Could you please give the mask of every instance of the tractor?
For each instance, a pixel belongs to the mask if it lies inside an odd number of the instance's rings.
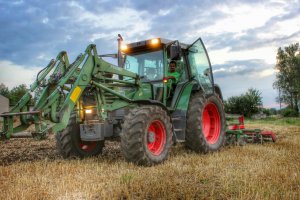
[[[213,72],[206,48],[200,38],[191,44],[185,44],[175,40],[169,40],[161,38],[155,38],[128,44],[124,44],[123,38],[119,34],[118,43],[118,54],[98,55],[96,45],[92,44],[87,47],[84,54],[80,54],[73,63],[70,63],[66,51],[62,52],[37,74],[36,79],[30,89],[10,111],[0,115],[4,120],[2,131],[0,135],[2,139],[8,139],[12,137],[22,137],[25,130],[34,123],[35,131],[30,134],[37,138],[44,138],[50,133],[55,133],[57,147],[63,158],[96,156],[102,152],[105,140],[120,138],[121,151],[127,161],[140,165],[151,166],[162,162],[166,160],[172,145],[179,142],[184,142],[188,148],[196,152],[203,153],[218,151],[224,145],[226,124],[220,87],[214,83]],[[104,60],[106,57],[113,57],[118,59],[118,66]],[[171,74],[169,65],[172,61],[176,66],[176,77]],[[19,125],[15,125],[14,120],[15,115],[21,119]],[[28,108],[32,98],[34,98],[34,105]]]

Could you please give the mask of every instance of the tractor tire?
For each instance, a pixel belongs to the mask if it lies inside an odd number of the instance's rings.
[[[192,150],[199,153],[205,153],[217,151],[224,145],[225,139],[225,131],[226,125],[225,118],[225,114],[222,101],[220,99],[217,95],[213,95],[207,98],[201,93],[197,92],[192,95],[189,103],[187,115],[186,143],[186,146]]]
[[[101,154],[104,146],[104,141],[92,141],[94,142],[82,141],[80,138],[80,127],[79,123],[76,122],[76,115],[77,114],[73,113],[70,118],[69,122],[67,126],[64,130],[57,133],[56,136],[56,145],[59,152],[62,156],[64,158],[74,158],[78,157],[81,158],[95,156]]]
[[[139,165],[150,166],[163,162],[167,157],[170,149],[172,145],[172,138],[173,132],[172,127],[171,120],[169,116],[165,110],[158,106],[143,106],[132,109],[125,118],[122,126],[121,137],[121,150],[125,158],[128,162],[132,162]]]

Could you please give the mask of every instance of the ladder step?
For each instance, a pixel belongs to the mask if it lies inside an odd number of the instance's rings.
[[[180,117],[175,117],[171,119],[174,121],[183,119]]]
[[[174,129],[175,132],[182,131],[184,129]]]

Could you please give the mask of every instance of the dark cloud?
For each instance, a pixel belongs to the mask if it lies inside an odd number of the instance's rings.
[[[223,97],[226,99],[232,96],[236,96],[246,92],[247,89],[252,88],[258,89],[262,93],[263,101],[264,106],[271,107],[279,108],[274,102],[277,95],[277,91],[273,90],[272,85],[275,79],[275,73],[263,74],[264,71],[272,69],[274,66],[266,63],[262,60],[240,60],[236,61],[231,61],[221,65],[213,65],[214,74],[214,78],[215,82],[220,86],[223,93]],[[237,69],[233,67],[238,66]]]
[[[284,21],[293,19],[298,16],[300,16],[300,0],[292,2],[289,2],[288,6],[284,9],[288,11],[284,14],[272,17],[264,24],[262,26],[245,30],[241,36],[237,36],[232,32],[227,33],[223,33],[206,38],[209,42],[213,50],[222,49],[229,46],[231,51],[237,51],[254,49],[262,47],[266,47],[271,45],[276,46],[280,46],[295,42],[295,39],[299,41],[300,33],[300,28],[294,32],[290,32],[289,34],[285,35],[274,36],[273,38],[266,39],[259,36],[260,33],[270,33],[274,32],[274,27],[279,23]],[[270,3],[265,6],[282,6],[282,3]]]
[[[81,52],[90,43],[89,38],[96,33],[101,33],[112,36],[107,36],[99,39],[95,39],[96,44],[101,47],[102,53],[110,53],[116,51],[116,33],[120,33],[126,36],[134,27],[129,26],[125,28],[111,27],[94,27],[86,21],[78,21],[79,16],[84,13],[79,10],[81,9],[88,11],[96,16],[100,16],[103,14],[120,12],[120,9],[129,8],[136,10],[138,12],[146,12],[141,17],[145,20],[150,19],[149,31],[128,38],[143,39],[155,36],[173,39],[178,39],[187,43],[193,42],[197,37],[201,36],[200,30],[214,24],[220,19],[226,18],[226,14],[214,9],[217,6],[224,5],[231,6],[245,3],[254,5],[262,1],[224,1],[194,0],[186,2],[182,0],[178,1],[169,0],[163,1],[146,1],[118,0],[113,2],[106,0],[94,1],[90,0],[86,1],[48,1],[28,0],[26,1],[0,1],[0,8],[1,14],[0,19],[0,23],[3,28],[0,31],[0,59],[5,60],[10,60],[18,64],[33,65],[40,65],[47,62],[44,60],[36,58],[42,55],[48,55],[45,57],[55,57],[59,51],[65,49],[70,50],[70,55],[74,57]],[[299,2],[296,2],[288,7],[289,11],[284,15],[271,18],[264,26],[247,30],[244,35],[237,37],[231,33],[222,33],[218,35],[202,35],[205,39],[211,50],[220,49],[228,47],[233,51],[255,48],[271,44],[281,44],[285,41],[299,36],[299,31],[286,36],[264,40],[261,39],[256,35],[261,32],[266,32],[279,21],[290,19],[298,15],[300,12]],[[270,5],[275,5],[275,3],[270,3]],[[115,19],[105,19],[114,21]]]
[[[170,0],[164,1],[122,1],[120,0],[112,2],[107,0],[97,1],[78,1],[74,2],[68,1],[60,1],[48,2],[32,0],[25,1],[4,1],[0,3],[1,14],[0,20],[2,28],[0,32],[0,59],[12,60],[13,62],[31,65],[36,64],[40,64],[43,62],[35,59],[39,54],[54,55],[63,48],[68,48],[75,52],[80,52],[84,45],[89,44],[88,36],[94,33],[104,33],[120,32],[127,33],[131,28],[120,30],[91,27],[90,23],[76,21],[80,14],[76,6],[81,7],[96,15],[100,15],[104,13],[111,13],[116,12],[116,9],[129,7],[141,11],[146,11],[153,20],[150,29],[149,35],[142,35],[147,37],[154,35],[169,38],[178,38],[178,34],[184,36],[187,29],[191,33],[194,28],[189,26],[189,22],[199,17],[199,13],[201,13],[213,4],[209,1],[190,1],[188,5],[183,1],[174,2]],[[100,42],[105,45],[103,49],[115,49],[111,43],[113,42]],[[170,10],[169,14],[165,16],[158,15],[161,10]],[[203,18],[198,22],[204,25],[211,23]],[[211,13],[209,18],[217,18],[216,13]],[[74,6],[69,5],[74,4]]]
[[[262,93],[263,101],[263,105],[269,107],[280,107],[275,105],[275,99],[278,95],[277,91],[272,88],[272,83],[273,83],[275,79],[275,74],[261,78],[260,77],[254,78],[250,76],[228,76],[221,78],[216,78],[215,81],[220,87],[223,93],[224,100],[230,98],[228,97],[240,95],[246,92],[249,88],[253,88],[257,89]]]
[[[215,78],[222,78],[236,76],[250,76],[254,74],[252,73],[259,73],[267,69],[273,68],[275,66],[266,63],[265,61],[257,59],[253,59],[255,60],[244,60],[230,61],[223,64],[214,65],[213,67],[214,75]]]

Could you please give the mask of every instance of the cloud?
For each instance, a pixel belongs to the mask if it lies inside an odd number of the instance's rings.
[[[253,4],[249,4],[239,3],[235,5],[228,5],[216,7],[215,9],[219,9],[222,14],[223,12],[224,19],[219,20],[214,24],[203,29],[205,35],[208,35],[208,39],[211,47],[215,50],[222,49],[228,46],[230,51],[253,50],[260,48],[266,48],[282,46],[299,40],[300,32],[299,28],[300,24],[300,7],[298,6],[300,2],[298,1],[283,1],[257,2]]]
[[[251,88],[255,88],[262,92],[263,102],[264,106],[269,107],[274,107],[275,103],[274,102],[277,95],[277,91],[273,90],[272,85],[275,79],[275,71],[274,66],[267,63],[263,60],[236,60],[234,61],[226,62],[226,63],[213,66],[214,78],[215,82],[220,86],[223,93],[224,98],[226,99],[232,96],[241,95],[239,94],[245,93],[247,89]],[[280,106],[276,106],[277,108]]]
[[[238,51],[231,51],[229,47],[217,50],[210,50],[209,46],[208,48],[208,52],[211,59],[211,61],[213,65],[217,64],[221,64],[227,62],[237,60],[263,60],[267,63],[270,64],[274,64],[276,60],[277,47],[270,47],[264,47],[253,49],[241,49]]]
[[[264,60],[255,59],[253,60],[235,60],[229,61],[223,64],[221,64],[213,65],[213,68],[214,76],[220,78],[238,76],[243,76],[248,78],[255,79],[270,76],[274,74],[275,72],[274,66],[266,63]]]
[[[149,13],[142,11],[138,11],[131,8],[125,7],[117,7],[112,10],[98,13],[98,12],[88,10],[82,5],[76,2],[71,1],[69,4],[73,12],[71,13],[76,13],[75,19],[73,23],[79,24],[83,24],[88,29],[93,30],[93,32],[100,31],[97,33],[95,33],[90,36],[89,40],[94,41],[98,39],[104,38],[108,39],[113,37],[121,31],[126,32],[126,36],[130,39],[134,36],[138,35],[142,35],[146,32],[150,30],[152,17]],[[110,30],[110,34],[101,32],[101,31]]]
[[[235,5],[229,4],[230,5],[225,4],[217,5],[214,9],[222,14],[226,17],[217,21],[211,25],[201,30],[206,33],[217,35],[224,33],[228,33],[229,32],[235,34],[233,35],[238,35],[251,28],[257,28],[262,26],[270,19],[275,16],[279,13],[283,12],[283,8],[278,6],[274,7],[267,8],[265,4],[257,4],[253,10],[253,5],[249,4],[237,3]]]
[[[0,71],[1,69],[0,78],[0,83],[2,83],[6,85],[10,89],[21,84],[26,84],[28,88],[34,81],[38,72],[42,69],[37,67],[30,68],[26,66],[18,65],[10,61],[4,60],[0,60]]]
[[[16,66],[22,66],[16,69],[31,71],[36,66],[43,67],[62,50],[67,50],[71,62],[91,43],[96,43],[99,54],[115,53],[117,49],[117,34],[121,33],[126,42],[132,42],[157,37],[176,39],[186,43],[191,43],[201,36],[208,50],[216,75],[216,80],[220,80],[225,86],[224,93],[229,95],[233,93],[232,87],[237,91],[243,91],[254,82],[262,82],[258,79],[268,79],[267,85],[264,91],[273,90],[271,80],[274,75],[273,67],[276,61],[277,47],[286,46],[292,43],[299,42],[300,34],[300,0],[287,1],[279,0],[262,1],[236,0],[213,1],[203,0],[192,0],[188,2],[181,0],[176,1],[170,0],[161,1],[157,0],[150,1],[122,0],[111,1],[107,0],[93,1],[89,0],[67,1],[16,1],[0,1],[0,25],[5,28],[0,29],[0,60],[3,66],[11,67]],[[234,86],[229,87],[227,82],[231,82]],[[5,78],[1,75],[0,83]],[[266,96],[271,99],[276,97]]]
[[[49,22],[49,18],[45,17],[47,18],[42,19],[42,23],[47,24]]]
[[[168,15],[171,11],[170,9],[164,9],[166,10],[160,9],[158,13],[159,16],[164,16]]]
[[[244,93],[250,88],[254,88],[259,90],[262,94],[263,102],[263,106],[266,107],[274,107],[279,108],[279,106],[275,103],[275,99],[278,95],[278,92],[272,88],[272,85],[275,79],[275,75],[273,74],[274,75],[264,77],[262,78],[256,77],[258,78],[254,79],[252,77],[244,75],[245,76],[231,76],[219,77],[215,77],[215,83],[216,83],[220,86],[223,93],[224,100],[225,99],[227,99],[232,96],[236,96]]]
[[[255,78],[263,78],[274,75],[275,74],[275,70],[273,69],[264,69],[264,70],[257,72],[252,75],[254,79]]]

